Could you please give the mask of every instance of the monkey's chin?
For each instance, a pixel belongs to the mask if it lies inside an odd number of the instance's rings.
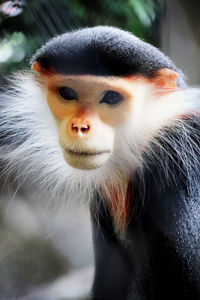
[[[68,164],[74,168],[80,169],[83,170],[90,170],[94,169],[99,168],[105,164],[107,162],[111,155],[111,151],[100,152],[95,153],[83,152],[76,152],[65,150],[63,150],[63,155],[65,160]]]

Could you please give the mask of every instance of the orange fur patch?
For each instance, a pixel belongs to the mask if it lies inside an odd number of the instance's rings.
[[[111,215],[113,219],[114,226],[117,233],[122,234],[126,233],[127,226],[130,218],[131,210],[131,184],[127,182],[122,185],[122,183],[118,185],[107,185],[106,190],[103,186],[102,190],[104,198],[108,206]]]

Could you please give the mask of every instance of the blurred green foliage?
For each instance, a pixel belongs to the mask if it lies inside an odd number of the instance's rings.
[[[29,59],[36,49],[46,42],[51,37],[70,30],[79,28],[83,26],[106,25],[116,26],[132,32],[136,35],[156,45],[159,45],[159,22],[164,6],[164,0],[71,0],[15,0],[10,1],[2,1],[0,8],[0,68],[1,74],[9,73],[14,70],[18,70],[28,66]]]

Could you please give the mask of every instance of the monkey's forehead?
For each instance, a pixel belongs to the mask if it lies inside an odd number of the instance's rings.
[[[171,60],[155,47],[141,40],[130,33],[114,27],[104,26],[96,26],[98,27],[87,28],[63,34],[52,39],[39,49],[32,58],[31,63],[37,61],[46,69],[52,69],[57,73],[68,75],[79,74],[86,74],[104,76],[124,76],[134,74],[141,74],[148,77],[152,76],[155,71],[162,68],[169,68],[179,73],[179,77],[183,75],[177,68]]]

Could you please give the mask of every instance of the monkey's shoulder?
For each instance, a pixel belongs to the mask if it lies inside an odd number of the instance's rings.
[[[162,175],[162,177],[167,178],[171,177],[184,178],[184,179],[193,173],[200,173],[199,164],[200,166],[200,154],[199,150],[200,146],[200,115],[192,115],[187,117],[178,119],[175,122],[171,123],[160,130],[157,136],[153,138],[151,142],[147,148],[144,153],[144,168],[146,173],[154,171],[157,175]]]

